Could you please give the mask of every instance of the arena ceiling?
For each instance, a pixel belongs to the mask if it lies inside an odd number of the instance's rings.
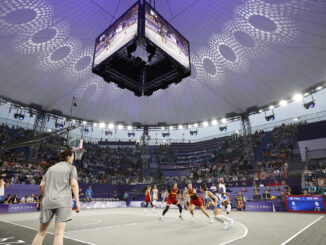
[[[95,38],[102,32],[136,1],[130,0],[0,0],[0,96],[25,104],[39,104],[46,110],[59,110],[68,116],[73,95],[78,98],[78,105],[73,112],[74,117],[100,122],[113,122],[122,121],[126,123],[139,122],[146,124],[165,122],[172,124],[199,122],[222,117],[231,112],[244,112],[248,107],[265,105],[288,97],[318,83],[326,80],[326,0],[156,0],[156,10],[190,41],[191,48],[192,76],[165,90],[159,90],[149,97],[136,97],[132,92],[120,89],[112,83],[108,84],[99,77],[91,73],[92,60]]]

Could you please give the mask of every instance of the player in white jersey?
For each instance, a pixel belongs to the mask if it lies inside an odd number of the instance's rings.
[[[152,197],[153,203],[152,201],[153,205],[153,211],[155,214],[157,210],[156,209],[156,205],[159,198],[159,190],[158,190],[156,185],[154,185],[154,188],[152,190]]]
[[[203,198],[206,208],[209,209],[213,210],[214,217],[215,219],[223,224],[224,224],[224,229],[230,229],[232,225],[233,220],[222,215],[221,216],[222,211],[220,199],[219,197],[214,195],[213,193],[209,191],[206,185],[207,184],[202,184],[200,188],[202,195],[203,193]]]
[[[219,193],[221,204],[222,207],[227,206],[226,214],[229,215],[231,210],[231,206],[229,198],[229,194],[226,192],[225,181],[224,183],[224,178],[220,178],[219,185]],[[233,219],[227,218],[230,219],[229,226],[229,228],[231,228],[233,224]]]

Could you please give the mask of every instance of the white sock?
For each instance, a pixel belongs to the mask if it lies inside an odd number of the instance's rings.
[[[231,205],[229,203],[227,206],[227,212],[230,212],[231,210]]]
[[[232,221],[232,218],[225,217],[225,220],[229,222]]]
[[[225,217],[222,215],[218,215],[214,217],[216,218],[215,219],[220,222],[223,223],[224,223],[226,217]]]

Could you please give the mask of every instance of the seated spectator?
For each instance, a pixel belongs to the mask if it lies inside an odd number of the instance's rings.
[[[215,184],[216,183],[213,183],[210,188],[210,190],[212,193],[216,193],[217,192],[217,188]]]
[[[313,186],[315,185],[311,182],[310,181],[310,185],[308,190],[309,194],[313,195],[316,194],[317,190],[316,186]]]
[[[263,199],[266,200],[270,200],[271,199],[271,195],[270,194],[266,189],[265,192],[263,195]]]
[[[276,185],[275,191],[276,190],[277,191],[281,191],[280,187],[278,186],[280,185]]]
[[[259,184],[260,187],[264,187],[264,184],[262,183]]]
[[[246,190],[243,186],[240,193],[245,192],[246,192]]]
[[[29,198],[28,196],[27,203],[34,203],[34,194],[32,194]]]
[[[12,204],[19,204],[20,200],[18,198],[17,194],[15,194],[12,199]]]
[[[28,203],[28,199],[29,199],[28,195],[25,195],[25,197],[21,198],[20,203],[24,204],[27,203]]]
[[[261,200],[261,196],[259,192],[255,192],[255,195],[253,195],[253,199],[256,200]]]
[[[266,191],[270,192],[271,190],[269,186],[267,186]]]
[[[318,183],[319,188],[320,187],[323,187],[324,185],[324,180],[322,176],[320,176],[317,181]]]
[[[4,204],[12,204],[12,198],[11,194],[8,194],[3,203]]]
[[[114,190],[113,194],[113,198],[114,198],[118,199],[118,195],[116,190]]]

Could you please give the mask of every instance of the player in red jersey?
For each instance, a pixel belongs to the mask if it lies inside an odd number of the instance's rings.
[[[151,198],[151,186],[148,186],[145,192],[145,201],[146,203],[145,208],[147,208],[150,203],[151,207],[153,207],[153,206]]]
[[[167,199],[167,203],[165,208],[163,212],[161,218],[160,216],[160,220],[163,220],[163,217],[167,212],[172,204],[177,206],[179,209],[179,213],[180,213],[179,217],[182,221],[183,220],[182,213],[182,207],[178,200],[178,198],[181,199],[181,195],[179,190],[177,186],[177,183],[173,183],[175,184],[172,184],[171,189],[164,195],[162,203],[163,204],[165,200],[166,196],[168,196]]]
[[[196,207],[200,207],[201,211],[209,218],[209,222],[212,223],[213,223],[213,220],[208,213],[203,205],[203,203],[201,199],[196,192],[196,189],[194,189],[191,183],[188,183],[188,190],[186,193],[186,195],[190,197],[190,203],[189,210],[192,216],[194,216],[194,210]]]

